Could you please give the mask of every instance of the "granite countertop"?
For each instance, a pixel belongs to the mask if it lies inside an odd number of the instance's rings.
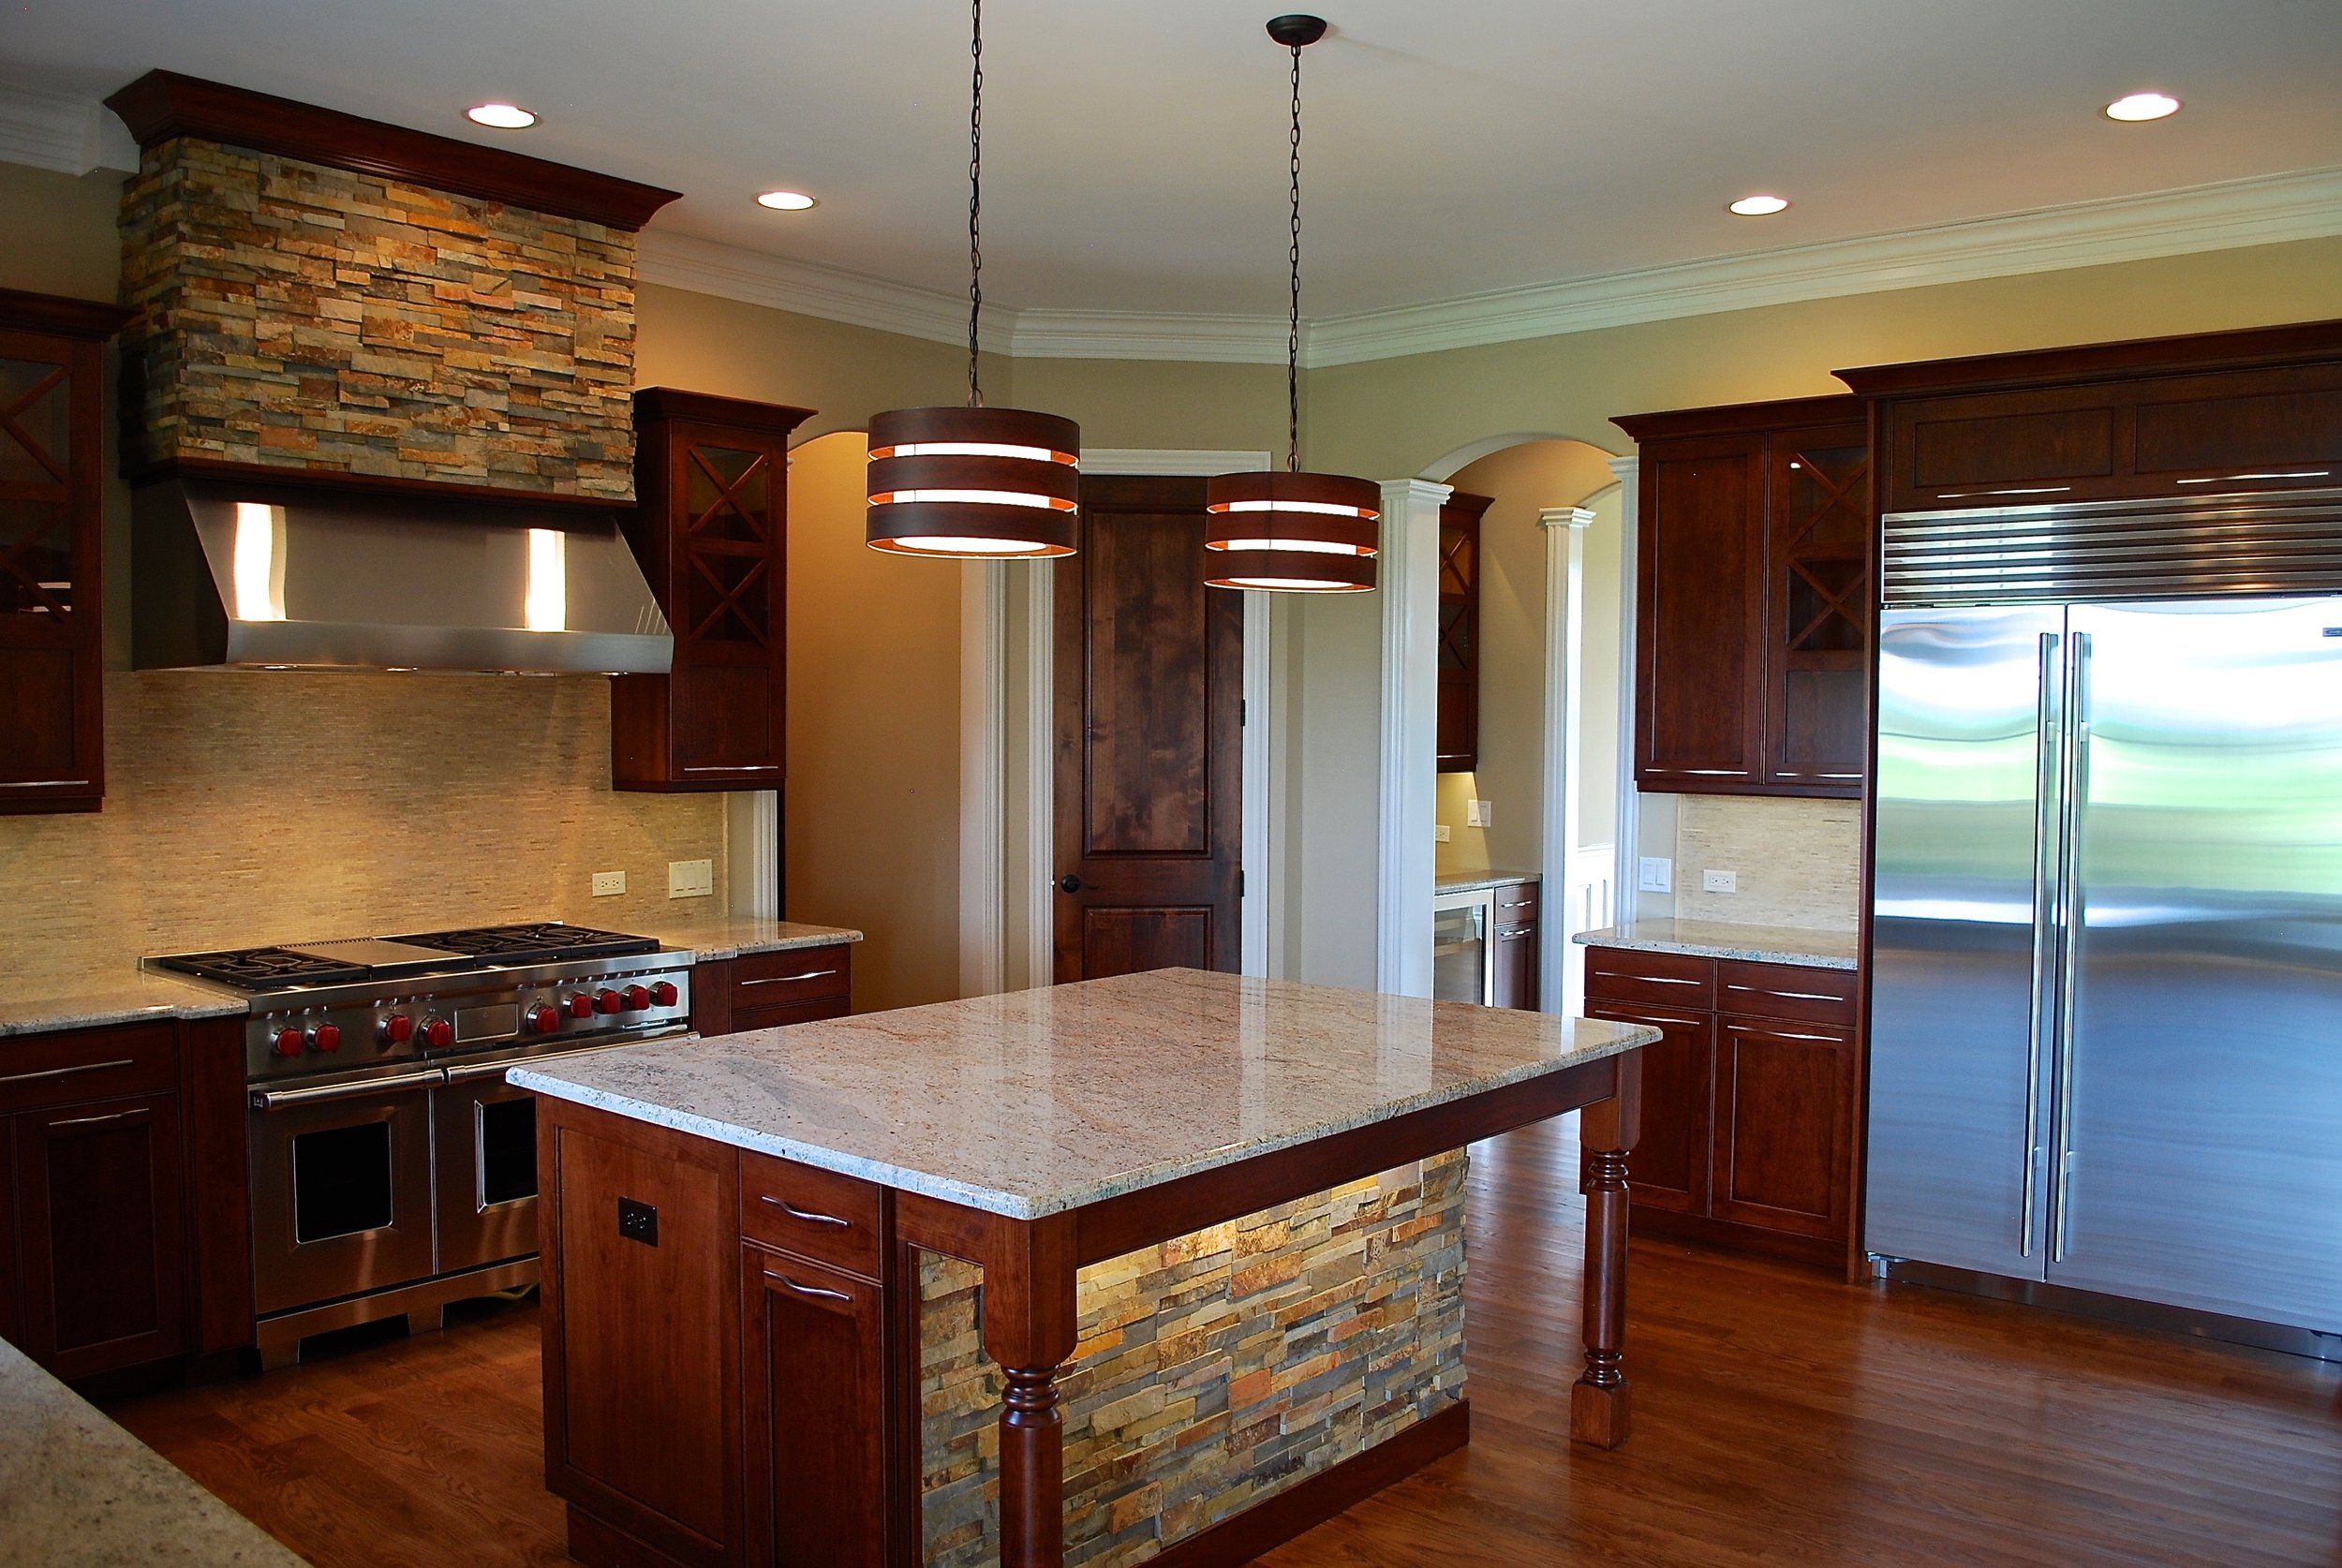
[[[1651,1028],[1181,969],[675,1043],[617,1048],[565,1066],[512,1071],[512,1084],[646,1122],[1019,1219],[1037,1218],[1613,1055],[1659,1039]]]
[[[0,990],[0,1038],[82,1028],[160,1020],[245,1015],[246,999],[202,983],[141,970],[137,954],[108,952],[43,970],[9,970]],[[707,962],[750,954],[864,940],[859,930],[719,915],[669,924],[645,923],[643,935],[658,938],[669,950],[690,952],[695,961]]]
[[[0,1340],[0,1544],[6,1561],[54,1568],[122,1568],[129,1564],[203,1565],[207,1568],[299,1568],[304,1562],[9,1345]]]
[[[1499,870],[1460,871],[1441,873],[1435,877],[1435,892],[1440,894],[1484,889],[1524,882],[1534,883],[1540,880],[1540,874],[1535,872],[1510,872]]]
[[[1851,970],[1859,968],[1859,936],[1855,933],[1711,921],[1653,919],[1576,935],[1576,942],[1597,947]]]

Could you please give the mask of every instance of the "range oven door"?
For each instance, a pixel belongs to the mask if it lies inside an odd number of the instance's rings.
[[[504,1081],[507,1071],[515,1066],[543,1067],[620,1046],[608,1045],[581,1050],[502,1056],[494,1061],[466,1061],[445,1068],[446,1086],[431,1094],[437,1170],[438,1267],[448,1274],[537,1253],[537,1171],[535,1096]]]
[[[251,1170],[255,1306],[262,1316],[426,1279],[435,1271],[430,1093],[444,1078],[436,1067],[317,1086],[253,1089],[248,1122]]]

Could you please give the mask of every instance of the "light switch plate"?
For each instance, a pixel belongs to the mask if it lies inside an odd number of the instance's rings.
[[[1449,825],[1445,823],[1435,824],[1434,837],[1436,842],[1446,843],[1451,841],[1452,831]]]
[[[592,895],[598,897],[623,895],[626,890],[626,877],[623,871],[593,873],[591,880]]]
[[[1638,889],[1644,892],[1660,893],[1671,893],[1672,860],[1665,857],[1640,857]]]
[[[1727,870],[1704,870],[1702,874],[1702,890],[1707,893],[1725,894],[1734,894],[1737,890],[1737,872]]]
[[[1473,799],[1467,801],[1467,825],[1475,828],[1485,828],[1490,825],[1490,803],[1483,800]]]
[[[712,861],[707,859],[668,863],[669,883],[668,895],[671,899],[712,895]]]

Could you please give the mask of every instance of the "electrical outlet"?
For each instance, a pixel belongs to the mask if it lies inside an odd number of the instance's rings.
[[[617,1200],[618,1231],[622,1237],[656,1247],[658,1243],[658,1211],[657,1206],[621,1196]]]
[[[624,895],[626,888],[626,877],[623,871],[593,873],[591,880],[592,895],[598,897]]]
[[[1665,857],[1640,857],[1638,889],[1644,892],[1660,893],[1671,893],[1672,860]]]
[[[1450,826],[1445,823],[1435,824],[1434,835],[1435,842],[1442,843],[1451,842],[1452,837],[1452,831]]]
[[[712,895],[712,861],[707,859],[668,863],[669,882],[668,895],[671,899]]]
[[[1735,894],[1737,890],[1737,874],[1728,870],[1702,870],[1702,892],[1721,894]]]

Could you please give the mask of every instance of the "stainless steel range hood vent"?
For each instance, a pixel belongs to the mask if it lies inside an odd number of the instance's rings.
[[[616,509],[413,496],[395,492],[181,479],[140,489],[135,503],[133,659],[138,668],[244,667],[639,673],[668,672],[673,635],[618,526]]]

